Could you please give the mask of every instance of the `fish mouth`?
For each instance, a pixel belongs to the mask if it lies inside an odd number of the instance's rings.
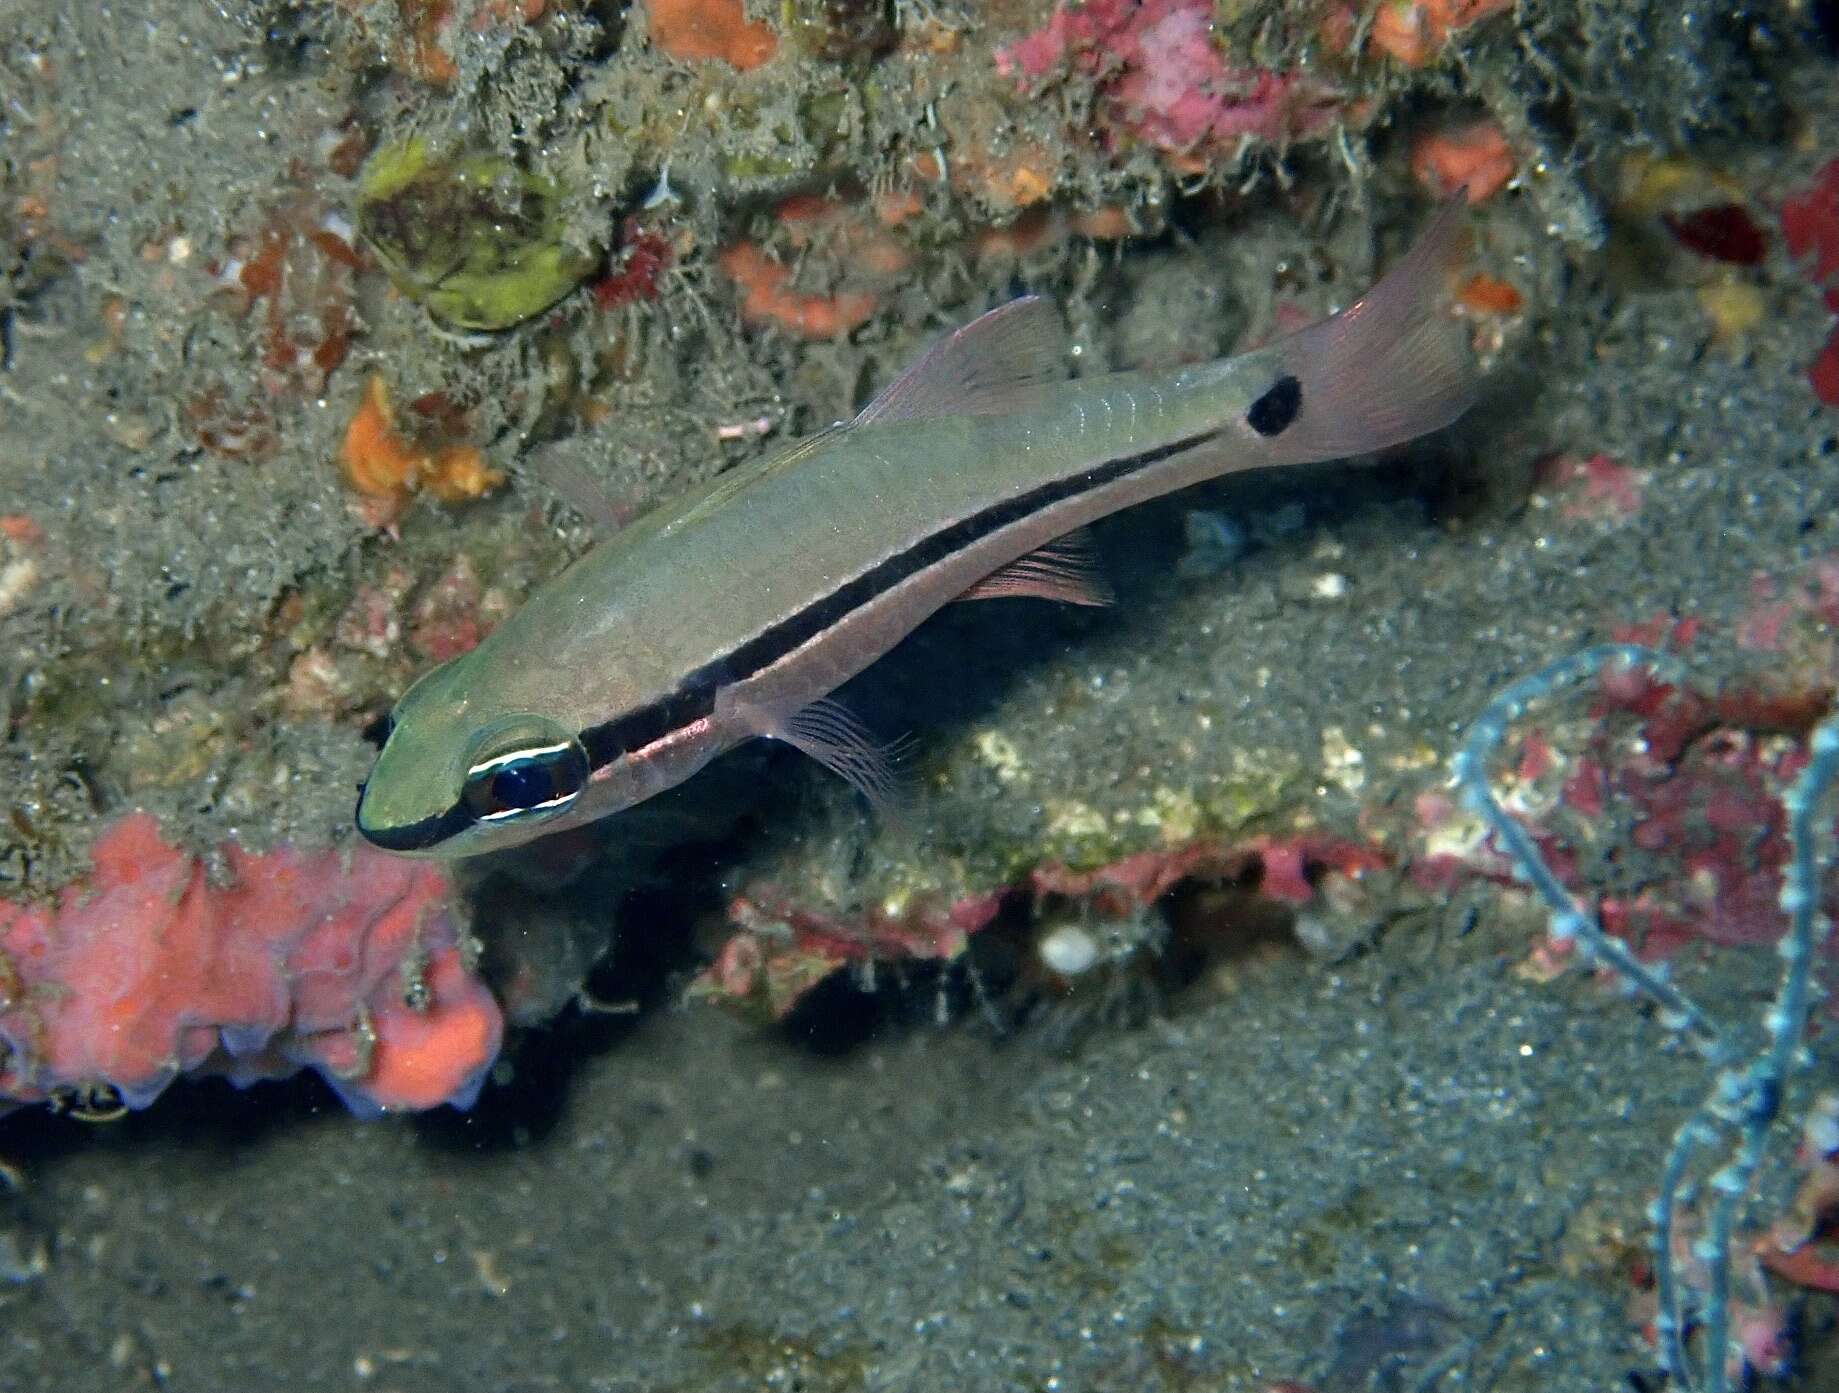
[[[405,824],[381,826],[367,820],[365,814],[365,790],[361,786],[354,815],[354,823],[360,835],[370,844],[382,850],[399,854],[428,854],[474,825],[475,819],[465,807],[457,805],[440,814]]]

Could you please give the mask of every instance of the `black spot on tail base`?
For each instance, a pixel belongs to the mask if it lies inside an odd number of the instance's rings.
[[[1284,375],[1252,404],[1246,413],[1246,421],[1259,435],[1267,438],[1279,435],[1295,421],[1301,406],[1301,384],[1294,375]]]

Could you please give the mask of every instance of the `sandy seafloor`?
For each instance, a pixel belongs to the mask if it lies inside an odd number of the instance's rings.
[[[464,1125],[356,1125],[341,1114],[199,1087],[144,1122],[35,1149],[29,1212],[56,1240],[52,1271],[8,1300],[8,1387],[662,1389],[1237,1389],[1304,1372],[1321,1388],[1611,1389],[1644,1358],[1629,1332],[1623,1293],[1574,1276],[1605,1232],[1631,1228],[1649,1190],[1657,1145],[1700,1084],[1692,1063],[1656,1050],[1650,1025],[1614,1001],[1514,984],[1496,953],[1418,947],[1331,972],[1292,963],[1255,975],[1233,1001],[1103,1044],[1070,1067],[958,1032],[886,1041],[826,1062],[763,1041],[710,1012],[668,1017],[580,1064],[555,1121],[525,1144],[479,1144]]]
[[[1253,1390],[1290,1378],[1320,1390],[1610,1390],[1652,1362],[1631,1321],[1629,1285],[1604,1278],[1601,1251],[1638,1243],[1661,1152],[1705,1076],[1647,1015],[1587,980],[1535,987],[1513,975],[1530,922],[1495,918],[1481,899],[1475,918],[1427,916],[1338,966],[1278,953],[1195,990],[1140,1030],[1100,1031],[1067,1060],[1024,1032],[998,1041],[968,1009],[940,1027],[915,1016],[829,1055],[703,1006],[534,1034],[472,1115],[360,1123],[311,1080],[239,1093],[218,1082],[181,1083],[153,1111],[107,1127],[23,1112],[0,1123],[0,1152],[21,1181],[2,1209],[12,1280],[0,1288],[0,1388],[667,1390]],[[1607,295],[1587,274],[1530,376],[1511,365],[1458,438],[1417,452],[1420,467],[1278,487],[1312,510],[1310,525],[1205,582],[1174,577],[1176,507],[1105,533],[1127,603],[1101,620],[1029,620],[1013,645],[991,647],[988,616],[946,620],[897,659],[906,677],[955,684],[969,641],[1005,665],[975,714],[1069,784],[1109,746],[1156,751],[1155,714],[1198,691],[1232,690],[1227,740],[1316,750],[1322,729],[1412,711],[1397,737],[1443,748],[1499,683],[1633,619],[1689,612],[1728,629],[1758,572],[1780,575],[1835,548],[1839,415],[1815,403],[1800,372],[1824,329],[1812,295],[1780,293],[1769,322],[1736,354],[1708,347],[1687,290]],[[1618,528],[1564,527],[1539,507],[1482,505],[1456,527],[1430,520],[1424,479],[1446,466],[1492,482],[1556,448],[1607,452],[1652,471],[1641,510]],[[720,865],[679,867],[685,903],[746,878],[751,859],[795,864],[800,830],[829,837],[841,804],[798,796],[766,846],[726,848]],[[1723,1016],[1753,1018],[1768,990],[1770,954],[1733,952],[1684,957],[1681,977]],[[1046,695],[1069,685],[1103,688],[1086,731],[1064,730]],[[1208,505],[1249,513],[1272,505],[1271,485],[1248,481],[1208,496]],[[1352,586],[1339,604],[1309,599],[1326,543]],[[1839,1387],[1830,1332],[1815,1331],[1817,1360],[1792,1387]],[[58,395],[21,360],[39,437]],[[1817,1077],[1833,1078],[1839,1050],[1830,1028],[1815,1040]],[[27,454],[25,416],[8,412],[0,438]],[[984,818],[1023,818],[993,785]]]

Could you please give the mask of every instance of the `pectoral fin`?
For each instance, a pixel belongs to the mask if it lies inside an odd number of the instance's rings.
[[[775,714],[756,708],[736,707],[731,715],[756,735],[788,743],[845,780],[865,798],[879,815],[892,813],[899,803],[903,785],[897,767],[900,745],[878,743],[870,729],[839,702],[822,697],[788,714]]]

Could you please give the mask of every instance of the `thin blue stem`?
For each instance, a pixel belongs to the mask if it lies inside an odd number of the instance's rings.
[[[1502,809],[1487,780],[1486,763],[1528,704],[1593,675],[1610,662],[1642,666],[1671,682],[1679,681],[1679,664],[1666,655],[1634,645],[1607,643],[1559,660],[1508,686],[1478,715],[1453,763],[1465,803],[1481,817],[1515,867],[1551,911],[1551,934],[1575,941],[1586,959],[1608,966],[1625,983],[1660,1006],[1668,1023],[1691,1033],[1718,1069],[1713,1090],[1678,1129],[1663,1165],[1659,1192],[1649,1212],[1655,1231],[1657,1345],[1667,1375],[1689,1393],[1730,1393],[1730,1248],[1742,1204],[1760,1168],[1788,1080],[1797,1066],[1809,1012],[1818,993],[1812,977],[1815,952],[1828,927],[1819,907],[1817,810],[1839,774],[1839,717],[1819,725],[1810,737],[1811,760],[1785,797],[1791,855],[1779,901],[1790,922],[1779,948],[1783,964],[1780,986],[1764,1020],[1767,1043],[1760,1056],[1738,1069],[1734,1040],[1658,970],[1648,968],[1623,942],[1608,935],[1558,879],[1525,829]],[[1694,1370],[1686,1348],[1685,1292],[1675,1257],[1679,1206],[1686,1201],[1695,1154],[1723,1136],[1732,1135],[1735,1154],[1708,1178],[1714,1198],[1705,1229],[1690,1250],[1705,1269],[1705,1289],[1699,1302],[1703,1328],[1703,1368]]]

